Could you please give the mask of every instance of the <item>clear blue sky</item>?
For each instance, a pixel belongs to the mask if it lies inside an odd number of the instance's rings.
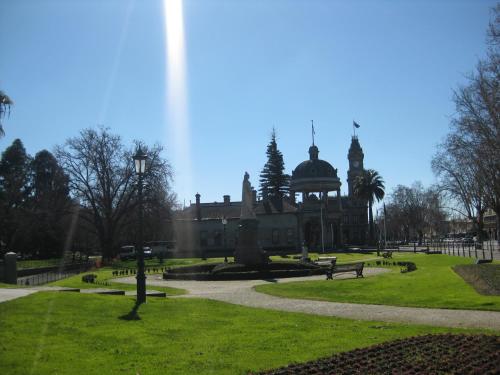
[[[410,184],[417,179],[428,185],[435,182],[429,164],[436,145],[447,132],[450,117],[454,112],[452,92],[485,53],[485,33],[494,1],[469,0],[389,1],[287,1],[185,0],[183,5],[186,49],[187,110],[191,172],[183,171],[170,130],[173,126],[167,104],[165,16],[162,0],[1,0],[0,5],[0,86],[15,102],[11,116],[4,121],[6,136],[0,140],[0,150],[4,150],[15,138],[20,138],[31,155],[44,148],[51,150],[84,128],[104,124],[130,144],[134,138],[165,145],[165,157],[171,160],[177,177],[174,187],[181,201],[194,200],[194,193],[200,192],[203,201],[221,200],[224,193],[240,199],[243,174],[248,171],[254,186],[258,186],[258,175],[266,160],[265,153],[271,130],[275,126],[288,173],[300,162],[307,159],[310,142],[310,120],[314,119],[320,156],[338,168],[343,192],[347,192],[347,155],[354,118],[360,125],[359,138],[365,154],[365,167],[378,170],[385,180],[388,194],[398,184]],[[192,187],[185,183],[188,174],[192,174]]]

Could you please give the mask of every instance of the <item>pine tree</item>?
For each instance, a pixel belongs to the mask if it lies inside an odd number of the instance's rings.
[[[290,176],[284,173],[284,166],[283,155],[278,149],[276,139],[276,132],[274,127],[271,136],[271,140],[267,147],[267,157],[268,159],[260,175],[260,188],[259,190],[261,195],[264,199],[271,198],[281,198],[289,193]]]
[[[29,203],[31,178],[30,164],[31,160],[24,147],[20,139],[16,139],[2,154],[0,161],[0,240],[7,245],[9,249],[13,250],[17,249],[15,245],[21,242],[24,238],[22,231],[26,226],[26,214]]]

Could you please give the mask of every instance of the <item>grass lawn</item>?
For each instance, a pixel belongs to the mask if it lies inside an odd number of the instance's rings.
[[[395,261],[412,261],[416,263],[418,270],[408,273],[400,273],[400,267],[390,267],[392,272],[362,279],[352,279],[332,281],[311,281],[263,285],[255,287],[257,291],[285,297],[332,301],[403,306],[488,310],[500,311],[500,296],[482,296],[452,270],[452,266],[460,264],[471,264],[473,260],[468,258],[438,255],[392,253]]]
[[[23,286],[19,286],[15,284],[9,284],[1,282],[0,283],[0,288],[23,288]]]
[[[360,321],[257,309],[200,299],[151,299],[139,309],[140,320],[121,320],[133,308],[134,300],[123,296],[105,296],[50,292],[41,292],[25,297],[0,304],[0,364],[10,375],[45,374],[245,374],[250,370],[254,371],[278,367],[293,362],[301,362],[398,338],[429,333],[460,332],[487,332],[483,330],[467,330]]]
[[[125,276],[113,276],[112,273],[114,269],[106,267],[95,271],[87,272],[63,279],[47,284],[49,286],[58,286],[76,288],[84,289],[95,288],[105,288],[125,290],[125,291],[132,290],[136,290],[136,285],[120,283],[112,281],[111,279],[119,277],[127,277]],[[165,292],[169,295],[178,295],[185,294],[186,290],[175,288],[154,286],[147,289],[157,290]],[[87,274],[95,274],[98,276],[96,280],[100,282],[105,282],[109,283],[109,286],[82,282],[82,276]]]
[[[208,258],[207,260],[203,260],[200,258],[170,258],[164,259],[163,263],[160,264],[159,260],[157,258],[149,259],[145,259],[145,267],[151,267],[155,266],[160,267],[176,267],[199,264],[216,263],[225,261],[223,257],[216,258]],[[118,261],[113,262],[113,267],[126,268],[137,268],[137,260]],[[232,262],[234,257],[228,257],[228,261]]]
[[[119,277],[127,277],[125,276],[113,276],[111,272],[124,268],[137,268],[137,261],[133,260],[118,262],[113,263],[116,268],[106,267],[93,271],[84,273],[54,282],[47,284],[51,285],[78,288],[83,289],[103,287],[125,290],[136,290],[136,286],[132,284],[125,284],[112,281],[111,279]],[[188,265],[214,263],[225,261],[224,258],[213,258],[206,260],[202,260],[199,258],[176,258],[174,259],[167,259],[161,265],[157,259],[146,260],[145,266],[147,270],[148,267],[176,267]],[[185,290],[174,288],[154,286],[149,289],[163,291],[170,295],[177,295],[186,294]],[[86,274],[95,274],[98,276],[96,280],[100,282],[106,282],[111,285],[106,286],[95,284],[82,282],[82,276]]]

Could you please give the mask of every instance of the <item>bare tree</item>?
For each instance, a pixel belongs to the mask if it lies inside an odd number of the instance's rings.
[[[125,229],[135,221],[134,209],[137,205],[136,194],[136,179],[132,157],[134,150],[125,148],[119,136],[112,134],[106,129],[100,128],[99,130],[89,129],[82,130],[79,137],[69,139],[63,147],[58,147],[56,151],[57,158],[70,178],[70,189],[74,197],[78,199],[88,214],[82,215],[82,219],[92,224],[100,244],[101,250],[106,259],[113,257],[117,251],[120,237]],[[144,196],[146,202],[157,201],[159,196],[168,196],[169,188],[169,183],[172,177],[171,168],[167,161],[160,156],[162,149],[159,145],[149,149],[142,144],[142,149],[147,152],[149,157],[144,178],[145,185]]]
[[[473,156],[467,149],[462,146],[461,140],[451,133],[439,147],[441,149],[437,152],[432,161],[432,169],[439,179],[438,185],[438,189],[445,194],[449,201],[450,208],[459,212],[473,222],[479,239],[482,240],[484,222],[483,220],[486,209],[485,198],[485,192],[482,175],[479,167]]]
[[[483,190],[482,196],[486,205],[495,211],[497,218],[497,232],[499,228],[500,206],[500,63],[500,4],[492,10],[494,15],[488,31],[488,54],[486,59],[479,61],[475,71],[468,76],[468,83],[455,91],[454,100],[456,107],[456,114],[451,124],[451,131],[449,137],[452,141],[453,148],[466,156],[467,164],[463,167],[471,167]]]
[[[438,190],[432,187],[425,189],[420,182],[416,182],[410,187],[398,185],[390,195],[387,207],[387,216],[386,221],[389,232],[395,237],[407,241],[413,239],[417,239],[421,243],[425,234],[433,235],[440,224],[445,218],[445,214],[441,207],[441,200]]]

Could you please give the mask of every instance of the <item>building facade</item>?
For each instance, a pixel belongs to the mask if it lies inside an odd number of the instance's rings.
[[[314,143],[309,149],[309,159],[299,164],[292,172],[289,197],[281,199],[265,199],[257,200],[257,192],[253,189],[253,200],[254,208],[259,224],[259,242],[264,249],[271,253],[299,251],[305,243],[311,251],[329,251],[349,245],[364,245],[367,240],[368,223],[367,202],[354,196],[354,180],[362,173],[364,166],[364,155],[357,137],[353,135],[348,153],[349,167],[347,174],[347,195],[341,196],[341,182],[337,170],[329,162],[319,159],[319,149]],[[238,233],[238,225],[241,209],[241,201],[232,201],[228,195],[223,196],[223,202],[201,203],[201,196],[197,193],[195,203],[176,213],[174,227],[178,252],[195,256],[209,256],[230,254],[236,248]]]

